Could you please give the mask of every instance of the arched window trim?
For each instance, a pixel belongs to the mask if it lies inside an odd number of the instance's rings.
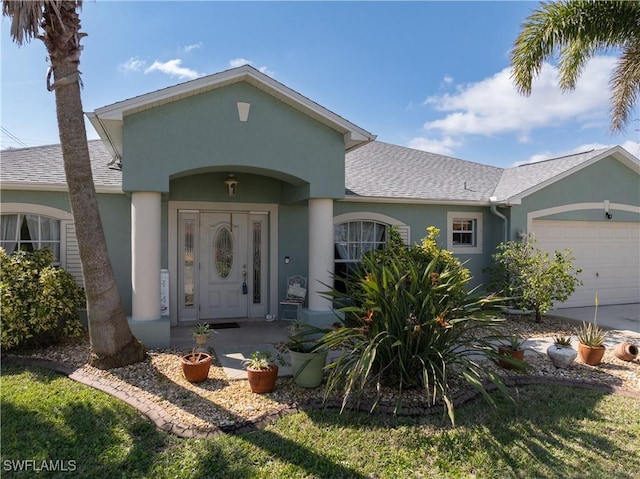
[[[410,227],[402,222],[392,217],[383,214],[371,212],[355,212],[338,215],[334,217],[334,228],[339,225],[360,222],[371,222],[385,226],[384,241],[388,241],[388,227],[396,227],[406,245],[410,245]],[[338,245],[335,241],[335,230],[334,232],[334,245],[336,253],[335,262],[335,273],[339,276],[345,277],[349,275],[349,271],[359,260],[337,257],[342,255],[346,252],[340,249],[353,247],[352,241],[347,240],[347,245]],[[380,244],[380,241],[375,239],[375,235],[371,241],[365,241],[369,247],[373,244]],[[370,250],[362,245],[354,249],[357,251]],[[347,256],[352,255],[351,251],[348,251]],[[336,283],[336,287],[342,287]]]
[[[60,221],[60,266],[70,272],[82,287],[83,281],[81,265],[72,214],[64,210],[44,205],[29,203],[18,203],[8,202],[1,204],[1,210],[2,214],[31,214],[50,217]]]
[[[339,224],[356,221],[372,221],[384,224],[390,226],[395,226],[407,246],[411,245],[410,240],[411,234],[410,226],[390,216],[374,212],[353,212],[351,213],[347,213],[335,216],[333,220],[334,226]]]

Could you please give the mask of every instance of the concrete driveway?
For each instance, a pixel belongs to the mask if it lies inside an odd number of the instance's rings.
[[[597,312],[597,323],[603,328],[615,330],[630,334],[636,337],[640,338],[640,303],[599,306]],[[582,321],[590,322],[594,321],[595,310],[595,306],[591,307],[563,308],[549,311],[548,315],[576,321],[579,325]]]

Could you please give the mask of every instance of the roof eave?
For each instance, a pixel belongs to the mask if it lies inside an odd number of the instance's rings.
[[[598,161],[611,156],[616,159],[636,173],[640,175],[640,160],[619,145],[606,150],[590,159],[580,164],[568,169],[561,173],[528,189],[506,198],[502,199],[498,199],[499,202],[514,205],[521,204],[522,199],[543,189],[550,185],[567,177],[583,169],[592,165]]]
[[[383,203],[406,204],[422,204],[441,205],[464,206],[490,206],[491,202],[488,200],[473,200],[451,199],[436,199],[414,198],[383,197],[363,196],[346,194],[344,198],[338,201],[345,201],[365,203]]]
[[[114,159],[121,160],[123,151],[122,138],[123,121],[126,115],[144,110],[238,82],[245,81],[339,132],[344,136],[345,152],[374,140],[376,136],[352,123],[248,65],[203,77],[99,108],[92,112],[86,114],[92,124],[111,152]]]
[[[0,184],[0,190],[32,191],[68,192],[68,188],[67,184],[51,183],[20,182],[6,181],[2,181]],[[96,185],[95,188],[96,193],[113,194],[125,194],[120,186],[114,186]]]

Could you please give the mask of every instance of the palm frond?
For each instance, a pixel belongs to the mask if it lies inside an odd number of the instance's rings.
[[[611,127],[611,132],[623,131],[625,126],[629,122],[632,109],[637,101],[640,88],[640,42],[627,45],[623,51],[615,68],[611,79],[612,97],[612,101],[611,116],[612,120]]]
[[[558,2],[544,3],[526,19],[516,40],[511,55],[512,79],[519,94],[531,95],[533,79],[540,74],[544,61],[550,61],[558,54],[559,84],[564,91],[573,90],[588,60],[598,51],[606,51],[610,49],[622,49],[623,53],[617,67],[612,75],[611,86],[613,91],[611,132],[621,131],[626,123],[637,96],[640,73],[636,66],[637,47],[640,43],[640,1],[602,1],[566,0]]]

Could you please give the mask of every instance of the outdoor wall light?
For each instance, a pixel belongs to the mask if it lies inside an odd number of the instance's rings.
[[[610,200],[604,200],[604,207],[605,215],[607,219],[612,219],[613,216],[611,212],[610,211]]]
[[[237,190],[237,186],[239,183],[239,181],[235,179],[234,175],[233,174],[229,174],[227,178],[224,182],[226,184],[228,192],[228,196],[232,197],[236,195]]]

